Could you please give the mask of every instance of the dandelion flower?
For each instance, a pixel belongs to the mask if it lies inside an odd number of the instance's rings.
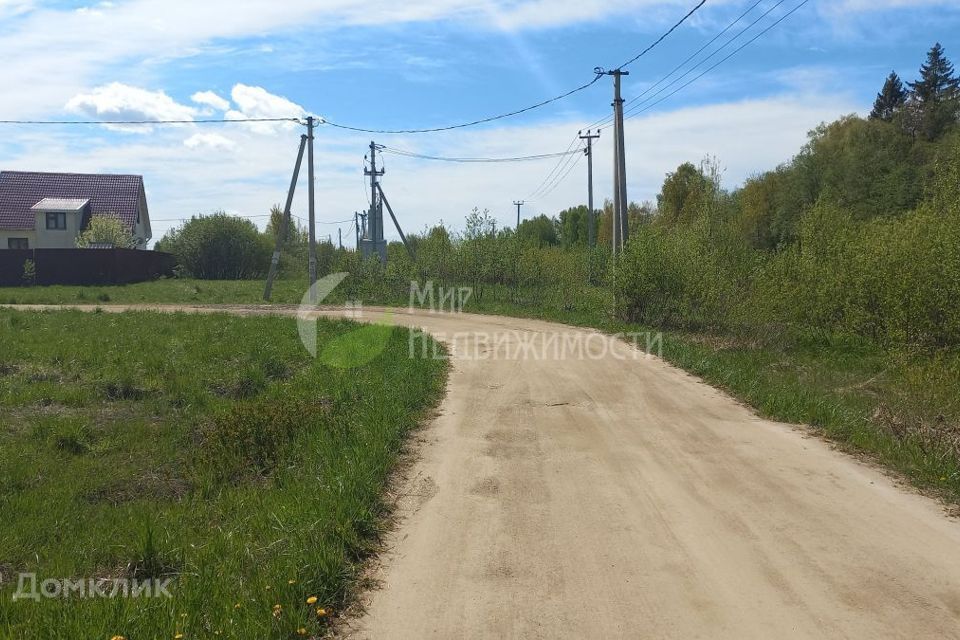
[[[241,607],[241,603],[236,603],[234,606],[235,609],[240,609]]]
[[[296,582],[295,580],[291,579],[292,580],[288,580],[288,584],[290,585],[294,585]]]
[[[185,636],[181,633],[177,633],[174,637],[174,640],[182,640],[184,637]]]
[[[120,635],[116,635],[112,637],[111,640],[126,640],[124,636]]]
[[[327,615],[327,611],[323,608],[317,608],[316,610],[316,614],[318,618],[322,618],[326,616]]]
[[[311,605],[315,604],[318,600],[319,599],[315,596],[310,596],[306,601],[307,605]]]
[[[297,630],[297,634],[301,636],[305,636],[307,635],[307,631],[306,629],[302,627]]]

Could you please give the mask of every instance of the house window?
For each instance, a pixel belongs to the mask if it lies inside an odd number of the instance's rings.
[[[8,238],[8,249],[19,249],[24,250],[29,249],[29,242],[27,238]]]
[[[66,217],[66,213],[47,212],[46,215],[46,230],[67,230]]]

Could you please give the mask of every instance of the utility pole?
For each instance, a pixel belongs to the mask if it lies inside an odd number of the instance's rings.
[[[343,248],[342,237],[342,228],[338,227],[338,245],[340,250],[344,249]]]
[[[298,180],[307,139],[307,135],[301,135],[299,149],[283,213],[281,229],[277,230],[275,250],[272,256],[270,268],[264,292],[264,300],[270,301],[273,283],[278,270],[281,250],[287,238],[290,221],[292,204],[296,187]]]
[[[626,181],[623,107],[624,102],[621,96],[621,77],[630,73],[619,69],[614,69],[605,73],[614,77],[614,99],[612,104],[614,111],[614,229],[620,233],[615,233],[614,252],[622,250],[628,239],[628,213]]]
[[[523,201],[514,201],[513,203],[517,208],[517,225],[516,229],[519,230],[521,219],[521,207],[526,203]]]
[[[310,302],[316,303],[316,292],[314,286],[317,280],[317,259],[315,221],[315,195],[314,172],[314,119],[312,115],[307,118],[308,138],[308,202],[309,224],[309,268]]]
[[[382,206],[378,198],[378,178],[385,174],[385,170],[376,170],[376,155],[377,145],[371,140],[370,145],[370,169],[364,169],[364,174],[370,177],[370,201],[368,237],[369,243],[364,254],[365,259],[372,253],[376,255],[381,262],[386,262],[386,245],[383,234]]]
[[[355,247],[358,252],[360,248],[360,237],[359,218],[359,214],[355,210],[354,217],[355,241]]]
[[[593,174],[592,151],[592,140],[600,138],[600,130],[593,134],[589,129],[585,135],[581,132],[578,133],[580,140],[587,140],[587,146],[584,151],[588,161],[588,214],[587,218],[588,232],[588,246],[592,248],[595,244],[595,216],[593,192]]]

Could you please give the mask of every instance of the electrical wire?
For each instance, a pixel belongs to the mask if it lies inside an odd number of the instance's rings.
[[[576,164],[583,155],[584,148],[582,145],[577,147],[576,154],[567,158],[556,167],[552,177],[548,176],[535,191],[530,194],[527,199],[535,199],[541,197],[552,188],[556,181],[567,175],[568,167],[572,164]]]
[[[320,123],[337,128],[356,132],[391,135],[398,134],[417,134],[441,132],[470,127],[520,115],[562,100],[586,89],[597,83],[600,78],[606,75],[606,71],[598,67],[594,69],[594,78],[588,82],[559,95],[520,109],[467,122],[439,127],[415,129],[378,129],[359,127],[341,124],[325,118],[320,118]],[[617,71],[641,58],[662,42],[702,7],[706,4],[707,0],[701,1],[682,18],[650,45],[617,69]]]
[[[787,0],[779,0],[756,19],[714,51],[647,98],[643,100],[626,110],[625,115],[632,114],[645,104],[650,102],[667,91],[720,53],[739,39],[783,4]],[[745,47],[766,32],[761,32],[752,40],[744,44]],[[631,100],[631,104],[650,91],[645,91],[644,93]],[[742,48],[733,51],[731,56]],[[721,61],[729,59],[730,55]],[[714,65],[711,69],[718,66]]]
[[[325,118],[319,118],[317,123],[340,129],[357,132],[377,134],[413,134],[441,132],[470,127],[520,115],[565,99],[590,87],[607,73],[599,67],[594,69],[594,78],[564,93],[528,106],[508,112],[457,124],[439,127],[416,129],[375,129],[341,124]],[[303,121],[299,118],[266,118],[174,120],[18,120],[11,119],[0,120],[1,125],[162,125],[185,124],[209,124],[283,122],[296,122],[303,125]],[[688,13],[650,45],[617,69],[622,69],[645,55],[664,40],[706,4],[706,0],[700,0]]]
[[[325,118],[321,118],[321,124],[345,130],[375,134],[417,134],[442,132],[475,126],[519,115],[564,99],[588,88],[597,82],[605,74],[595,71],[595,77],[590,81],[562,94],[523,108],[497,115],[457,124],[433,128],[413,129],[375,129],[351,126],[337,123]]]
[[[799,4],[738,48],[722,59],[670,93],[651,103],[642,109],[635,110],[644,103],[634,106],[634,112],[625,117],[630,118],[635,117],[649,110],[668,99],[674,95],[695,82],[711,71],[715,69],[787,19],[805,5],[811,0],[803,0]]]
[[[536,195],[558,170],[569,158],[561,158],[555,165],[533,192],[532,192],[524,199],[532,199],[534,195]],[[566,152],[570,152],[579,140],[579,134],[573,137],[566,150]]]
[[[500,163],[532,161],[562,157],[575,153],[568,150],[561,152],[538,154],[526,156],[506,157],[493,158],[487,157],[444,157],[419,154],[405,150],[384,146],[380,146],[383,152],[414,158],[436,161],[440,161],[458,163]]]
[[[650,45],[638,54],[618,67],[617,70],[620,70],[636,61],[654,48],[659,44],[691,17],[701,8],[706,4],[707,0],[702,0],[694,7],[680,20],[675,24],[666,32]]]
[[[227,119],[169,120],[0,120],[0,124],[7,125],[158,125],[191,124],[219,124],[242,123],[291,122],[302,124],[300,118],[249,118]]]
[[[579,155],[563,173],[558,175],[551,185],[539,194],[539,198],[544,198],[555,190],[570,174],[579,164],[584,154]]]
[[[765,0],[758,0],[756,2],[707,42],[668,73],[638,95],[628,100],[625,104],[628,105],[648,94],[708,48],[743,19]],[[588,129],[604,126],[612,122],[613,115],[608,115],[585,127]]]

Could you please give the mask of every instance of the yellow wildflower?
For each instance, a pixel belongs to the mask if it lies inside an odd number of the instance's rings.
[[[297,630],[297,634],[301,636],[306,636],[307,634],[307,630],[304,628],[300,628]]]
[[[288,581],[289,586],[290,585],[294,585],[295,584],[295,580],[292,579]]]
[[[327,611],[323,608],[317,608],[316,610],[316,614],[318,618],[321,618],[326,616],[327,615]]]
[[[126,640],[124,636],[120,635],[116,635],[112,637],[111,640]]]
[[[307,605],[311,605],[315,604],[318,600],[319,599],[315,596],[310,596],[306,601]]]

